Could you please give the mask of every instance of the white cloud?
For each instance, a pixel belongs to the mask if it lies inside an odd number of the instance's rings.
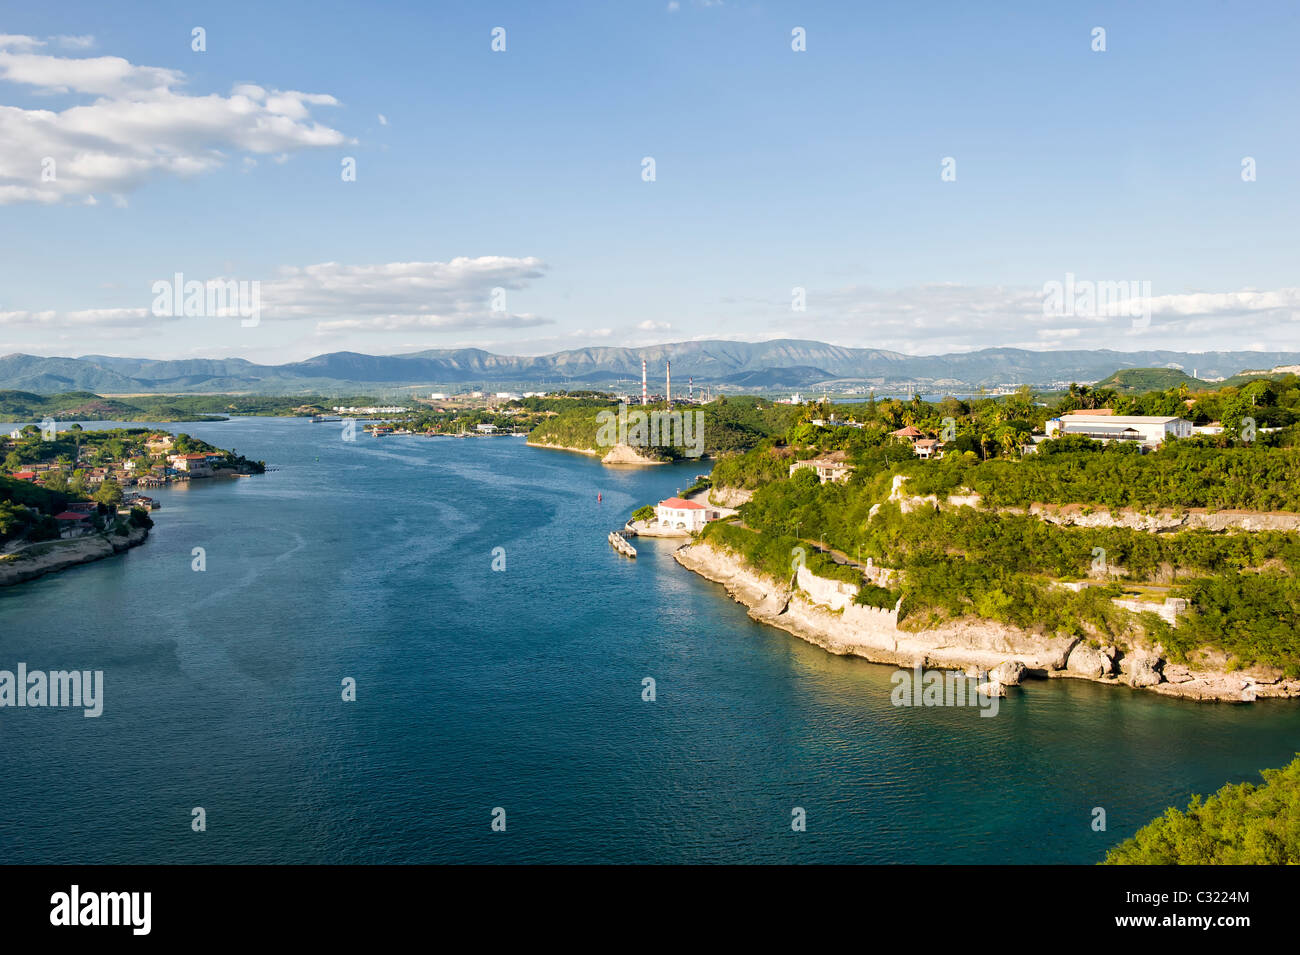
[[[665,322],[658,322],[651,320],[646,320],[637,324],[636,329],[643,331],[665,331],[671,329],[671,323]]]
[[[228,151],[284,157],[297,150],[341,145],[349,141],[342,133],[311,119],[312,108],[339,105],[333,95],[264,89],[254,84],[238,84],[229,95],[191,95],[177,90],[186,82],[182,71],[134,64],[118,56],[67,58],[36,52],[45,42],[29,37],[0,35],[0,80],[27,86],[39,93],[90,97],[90,101],[58,111],[0,105],[0,203],[79,200],[98,191],[124,195],[161,176],[193,176],[225,165]],[[60,37],[64,45],[94,38]]]
[[[416,262],[357,265],[323,263],[302,267],[284,267],[272,278],[236,275],[219,277],[184,276],[184,281],[259,281],[260,319],[268,324],[277,321],[314,321],[317,333],[427,331],[527,328],[553,324],[553,320],[525,311],[492,309],[494,289],[505,289],[508,302],[543,275],[546,267],[538,258],[462,257],[446,262]],[[38,326],[43,328],[126,327],[156,327],[159,323],[184,320],[153,316],[150,307],[154,298],[152,279],[139,285],[139,307],[91,308],[74,311],[0,311],[0,326]],[[613,334],[608,328],[591,333],[598,336]],[[170,282],[172,275],[155,277]]]
[[[487,313],[483,314],[391,314],[362,319],[343,319],[319,322],[316,327],[319,332],[360,331],[381,332],[438,331],[513,328],[523,328],[551,324],[551,320],[530,314]]]
[[[28,36],[4,34],[0,34],[0,50],[10,49],[27,50],[41,47],[45,45],[45,41],[39,40]]]
[[[59,35],[51,38],[56,44],[64,48],[71,49],[89,49],[95,45],[95,37],[92,35]]]
[[[386,126],[388,125],[388,120],[384,114],[380,113],[378,116],[378,120],[381,125]]]
[[[172,319],[155,319],[146,307],[134,308],[110,308],[90,309],[62,312],[53,310],[0,312],[0,326],[21,326],[49,328],[66,328],[92,326],[139,327],[154,322]]]
[[[733,301],[729,308],[753,315],[757,308],[769,315],[768,329],[784,336],[817,339],[850,346],[878,347],[913,354],[936,354],[999,346],[1038,349],[1099,349],[1296,350],[1300,308],[1300,288],[1134,295],[1116,307],[1059,313],[1044,308],[1044,289],[938,283],[893,289],[851,287],[807,290],[807,312],[793,313],[788,299],[773,298],[762,303]],[[1102,277],[1080,275],[1076,281],[1108,281]],[[1064,276],[1052,276],[1047,281],[1064,282]]]

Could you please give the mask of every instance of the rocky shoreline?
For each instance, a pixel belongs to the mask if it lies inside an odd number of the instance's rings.
[[[531,447],[572,452],[590,456],[599,456],[603,465],[629,465],[638,466],[667,464],[672,462],[646,456],[635,448],[625,444],[615,445],[602,454],[600,449],[581,448],[554,444],[539,441],[533,442],[530,437],[526,443]]]
[[[94,534],[79,538],[37,544],[27,550],[0,558],[0,586],[7,586],[25,582],[47,574],[114,555],[144,543],[150,530],[142,528],[131,528],[125,537],[108,534]]]
[[[933,629],[914,631],[898,629],[898,606],[891,611],[855,605],[845,597],[844,584],[814,577],[801,568],[795,588],[759,573],[737,555],[704,541],[680,546],[673,556],[682,566],[725,587],[729,595],[748,608],[752,619],[784,630],[833,654],[858,656],[872,662],[899,666],[986,672],[995,688],[1019,684],[1022,678],[1076,678],[1108,685],[1124,686],[1191,700],[1240,703],[1265,698],[1300,697],[1300,680],[1285,679],[1280,672],[1263,667],[1232,671],[1195,668],[1166,662],[1156,649],[1123,651],[1113,647],[1094,648],[1076,638],[1035,633],[991,621],[974,618],[955,621]]]

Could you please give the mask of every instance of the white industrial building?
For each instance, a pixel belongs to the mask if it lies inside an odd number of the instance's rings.
[[[1106,442],[1114,440],[1136,442],[1148,448],[1158,447],[1169,437],[1185,438],[1193,435],[1193,427],[1190,421],[1176,416],[1131,416],[1115,415],[1104,412],[1072,412],[1047,421],[1045,431],[1048,438],[1071,434],[1075,434]]]

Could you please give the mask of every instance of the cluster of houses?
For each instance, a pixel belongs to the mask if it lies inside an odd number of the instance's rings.
[[[794,462],[790,465],[789,474],[792,478],[800,469],[814,469],[821,484],[847,481],[855,466],[849,462],[847,452],[836,451],[812,458]],[[944,443],[940,440],[929,436],[912,425],[890,432],[890,437],[896,442],[908,445],[917,457],[928,460],[943,458]],[[813,424],[824,426],[822,421],[814,419]],[[854,423],[846,423],[851,426],[862,427]]]
[[[165,463],[144,468],[142,459],[131,458],[105,465],[84,467],[80,460],[76,466],[83,471],[83,478],[87,487],[97,487],[110,478],[123,487],[162,487],[170,481],[213,476],[226,458],[222,453],[172,453],[174,439],[171,434],[148,435],[145,445],[147,452],[157,456],[165,456]],[[10,474],[14,479],[38,483],[44,474],[65,470],[58,462],[48,461],[27,466]],[[82,448],[83,458],[90,450]]]
[[[65,511],[52,515],[58,525],[60,538],[66,539],[95,533],[96,529],[93,520],[99,506],[92,502],[70,502]],[[116,512],[120,516],[129,516],[133,507],[148,510],[157,510],[161,505],[152,498],[136,493],[126,493]]]

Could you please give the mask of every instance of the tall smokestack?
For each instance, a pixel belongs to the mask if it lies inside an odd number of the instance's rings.
[[[693,375],[688,378],[688,399],[693,402]]]
[[[671,409],[671,365],[670,361],[666,361],[666,404],[669,409]]]
[[[645,359],[642,360],[642,395],[641,402],[642,406],[646,406],[648,403],[647,378],[647,364]]]

